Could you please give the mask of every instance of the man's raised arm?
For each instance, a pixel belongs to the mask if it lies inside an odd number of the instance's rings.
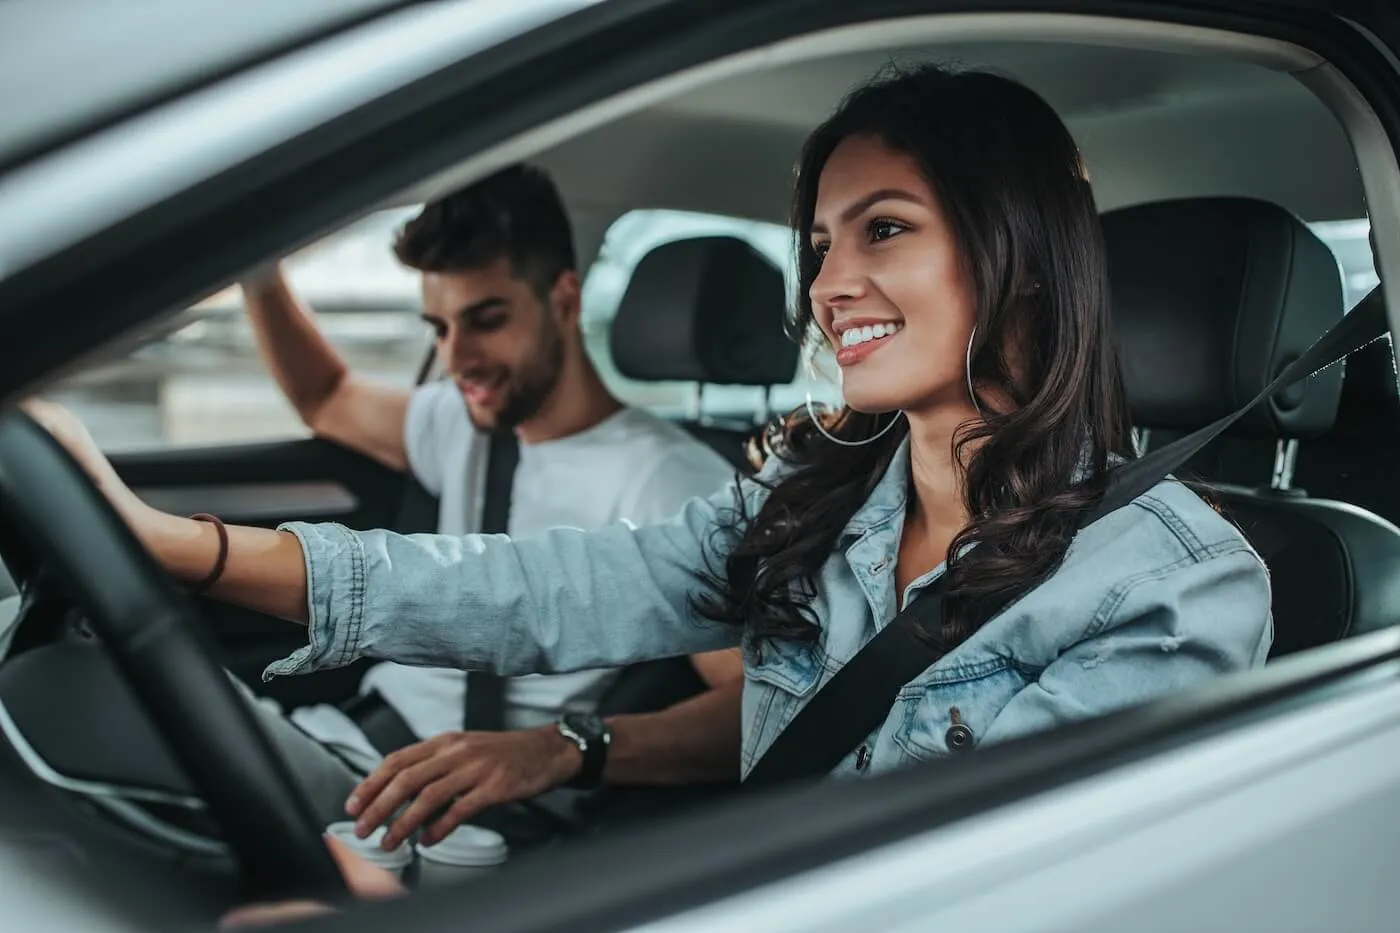
[[[396,470],[408,469],[404,432],[410,389],[380,385],[355,375],[315,324],[310,313],[291,290],[280,269],[273,266],[241,283],[248,315],[263,361],[305,425],[316,435],[354,449]]]

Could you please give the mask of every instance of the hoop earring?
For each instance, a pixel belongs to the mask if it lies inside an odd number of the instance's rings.
[[[887,425],[877,433],[861,441],[850,441],[835,436],[826,428],[814,409],[814,404],[810,387],[805,391],[805,405],[809,418],[820,434],[833,444],[846,447],[862,447],[877,441],[891,430],[898,420],[899,412],[895,411]],[[802,352],[803,362],[810,378],[815,378],[817,374],[811,352]]]
[[[985,416],[978,401],[974,388],[971,373],[971,356],[977,328],[974,323],[968,342],[965,355],[965,378],[970,400],[979,417],[985,421]]]
[[[826,429],[814,410],[810,389],[806,393],[806,409],[813,424],[819,432],[829,441],[840,446],[849,447],[862,447],[874,442],[882,437],[892,429],[898,420],[899,412],[895,411],[886,426],[877,433],[861,441],[851,441],[836,437]]]

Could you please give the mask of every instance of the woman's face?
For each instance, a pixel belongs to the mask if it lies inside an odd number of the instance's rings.
[[[970,409],[965,372],[966,351],[976,317],[975,294],[951,230],[929,185],[912,158],[869,136],[851,136],[839,144],[826,163],[819,180],[811,238],[821,266],[808,291],[816,321],[835,350],[848,406],[870,414],[898,409],[912,414],[949,406]]]

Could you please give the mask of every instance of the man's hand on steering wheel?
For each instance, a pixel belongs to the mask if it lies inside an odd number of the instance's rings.
[[[572,780],[582,766],[581,752],[553,727],[505,732],[449,732],[394,752],[352,792],[346,806],[347,813],[357,819],[356,834],[366,838],[411,799],[412,803],[389,826],[382,843],[385,850],[394,848],[439,811],[449,808],[425,829],[421,842],[430,845],[442,839],[461,823],[489,806],[530,798]]]

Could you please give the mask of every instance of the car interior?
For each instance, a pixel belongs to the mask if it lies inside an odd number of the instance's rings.
[[[966,28],[930,38],[882,33],[802,56],[778,57],[686,86],[521,155],[549,169],[568,200],[582,263],[595,256],[610,225],[631,210],[662,208],[785,223],[793,161],[805,135],[852,86],[895,61],[941,60],[1001,70],[1028,83],[1056,106],[1083,148],[1103,218],[1115,318],[1140,446],[1147,451],[1236,409],[1348,311],[1338,259],[1308,224],[1367,217],[1355,152],[1340,121],[1307,85],[1276,63],[1138,43],[1095,42]],[[207,919],[237,899],[238,869],[224,832],[201,799],[201,788],[150,721],[141,699],[34,554],[0,529],[0,611],[12,617],[0,680],[0,775],[32,807],[34,844],[126,895],[156,886],[172,895],[131,905],[162,924]],[[1393,467],[1400,467],[1400,394],[1390,342],[1380,341],[1257,408],[1181,472],[1248,535],[1271,570],[1276,635],[1271,660],[1390,626],[1400,619],[1400,506]],[[609,346],[613,364],[629,379],[768,389],[794,381],[799,349],[785,334],[785,272],[737,236],[707,236],[662,243],[637,264],[613,320]],[[339,521],[353,527],[423,530],[433,505],[405,477],[323,440],[303,438],[244,445],[125,452],[112,457],[125,482],[175,510],[201,512],[216,498],[227,521],[268,526],[291,520]],[[296,626],[202,599],[200,636],[232,675],[287,707],[349,698],[366,664],[262,684],[261,669],[303,643]],[[618,681],[604,707],[613,712],[658,709],[701,688],[684,662],[639,664]],[[745,471],[759,412],[751,419],[686,418],[685,428]],[[460,164],[400,193],[398,205],[419,204],[484,174],[488,167],[464,153]],[[653,815],[657,822],[712,799],[681,794]],[[299,490],[296,496],[269,509],[271,490]]]

